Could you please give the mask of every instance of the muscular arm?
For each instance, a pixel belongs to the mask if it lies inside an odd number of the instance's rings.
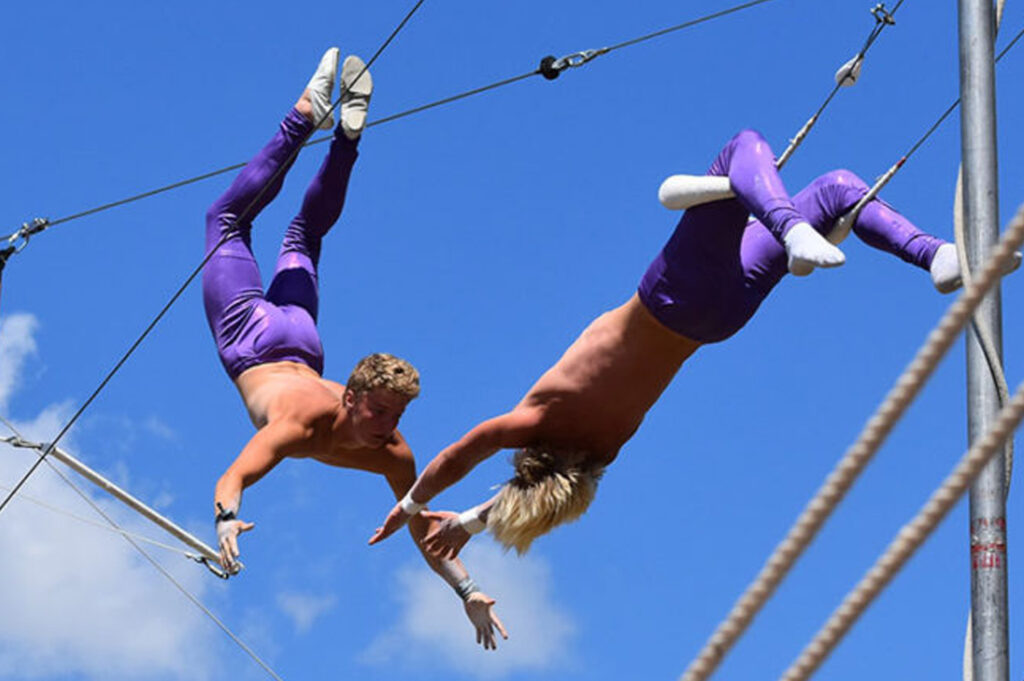
[[[496,649],[495,629],[506,640],[508,636],[501,621],[493,611],[495,600],[484,593],[469,578],[469,574],[460,560],[454,556],[450,558],[432,555],[423,547],[423,540],[433,524],[420,514],[409,520],[409,531],[419,551],[431,569],[455,590],[463,601],[467,615],[476,630],[477,642],[487,649]],[[402,498],[416,479],[414,461],[410,450],[404,441],[391,450],[394,455],[393,464],[385,475],[397,500]]]
[[[255,434],[217,483],[215,491],[215,505],[220,504],[224,509],[237,511],[240,506],[242,491],[259,480],[284,458],[299,451],[312,437],[313,429],[299,420],[292,418],[282,418],[270,423]]]
[[[442,491],[463,478],[477,465],[501,449],[527,446],[534,438],[539,416],[532,410],[518,409],[479,424],[457,441],[440,452],[423,471],[410,491],[411,498],[418,503],[427,503]]]
[[[243,489],[258,481],[285,457],[299,452],[310,445],[315,430],[301,419],[290,416],[274,420],[257,432],[219,480],[215,490],[215,500],[216,528],[222,566],[230,571],[237,570],[237,560],[239,556],[238,535],[252,529],[255,525],[237,518]]]
[[[503,415],[483,422],[472,429],[459,440],[439,453],[423,471],[402,502],[396,505],[370,539],[369,544],[378,543],[392,534],[409,520],[410,516],[402,507],[410,497],[415,504],[425,504],[440,492],[461,479],[480,462],[501,449],[524,446],[534,440],[540,416],[536,410],[519,408]]]
[[[427,520],[418,515],[409,520],[409,530],[414,542],[424,559],[434,572],[453,588],[461,581],[469,576],[463,564],[458,559],[452,560],[440,559],[429,554],[421,544],[429,529]],[[414,460],[410,448],[403,442],[400,446],[400,450],[394,452],[396,459],[394,464],[385,475],[396,499],[401,499],[416,480]]]

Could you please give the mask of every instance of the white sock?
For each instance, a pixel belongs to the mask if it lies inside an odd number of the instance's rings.
[[[788,257],[788,268],[791,273],[797,276],[805,276],[811,273],[815,267],[836,267],[841,265],[846,261],[843,252],[830,243],[809,224],[805,222],[799,222],[791,227],[783,239],[784,244]]]
[[[955,244],[947,243],[940,246],[936,252],[929,268],[933,284],[940,293],[949,293],[959,288],[962,284],[960,267]]]
[[[947,243],[940,246],[937,250],[929,269],[933,284],[940,293],[950,293],[962,287],[962,280],[959,260],[955,244]],[[1021,266],[1022,254],[1017,251],[1004,269],[1004,274],[1009,274]]]

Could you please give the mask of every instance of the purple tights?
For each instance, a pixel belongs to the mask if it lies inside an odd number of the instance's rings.
[[[835,170],[818,178],[790,199],[775,168],[774,155],[759,133],[744,129],[728,142],[708,171],[709,175],[728,176],[736,198],[708,203],[686,210],[669,240],[642,279],[638,292],[641,301],[663,325],[693,340],[706,343],[724,340],[743,327],[787,270],[787,256],[781,240],[794,223],[808,221],[820,234],[828,234],[837,218],[854,206],[869,190],[865,183],[849,170]],[[892,254],[926,270],[943,240],[923,232],[885,203],[876,199],[865,205],[852,230],[866,244]]]
[[[269,362],[286,361],[300,362],[323,373],[323,350],[317,330],[318,294],[317,266],[322,239],[340,216],[352,167],[357,157],[357,144],[337,129],[324,162],[310,184],[300,210],[286,230],[272,281],[264,294],[259,270],[251,250],[252,221],[273,199],[280,190],[295,153],[313,127],[313,123],[293,109],[286,116],[276,134],[244,168],[225,193],[213,203],[206,215],[206,253],[224,239],[205,266],[202,279],[205,311],[223,365],[232,380],[250,367]],[[271,185],[264,188],[276,171],[284,168]]]

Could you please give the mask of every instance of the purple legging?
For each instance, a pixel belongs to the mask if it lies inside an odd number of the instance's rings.
[[[340,216],[352,167],[357,157],[356,142],[348,140],[337,128],[327,156],[306,192],[301,209],[286,230],[271,283],[264,295],[259,269],[251,251],[252,220],[276,197],[297,150],[314,125],[292,108],[271,140],[243,169],[225,193],[213,203],[206,215],[206,253],[227,237],[205,265],[202,281],[205,311],[222,363],[232,380],[250,367],[269,362],[290,361],[303,363],[322,374],[323,350],[316,327],[318,307],[317,267],[322,239]],[[266,186],[277,171],[283,168],[271,184]]]
[[[787,270],[787,256],[780,240],[795,222],[808,221],[819,233],[828,234],[837,219],[851,208],[869,191],[865,183],[850,171],[836,170],[819,177],[790,200],[778,175],[773,154],[759,133],[745,129],[729,141],[712,165],[707,175],[728,176],[736,198],[703,204],[687,210],[663,250],[650,266],[639,285],[638,296],[650,312],[667,327],[695,341],[708,343],[724,340],[743,327]],[[868,245],[892,254],[926,270],[943,240],[923,232],[881,200],[873,200],[860,212],[852,231]]]

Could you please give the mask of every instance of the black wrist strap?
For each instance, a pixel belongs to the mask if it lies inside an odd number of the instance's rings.
[[[232,510],[225,510],[220,502],[215,502],[219,512],[215,515],[215,523],[225,522],[236,519],[236,513]]]

